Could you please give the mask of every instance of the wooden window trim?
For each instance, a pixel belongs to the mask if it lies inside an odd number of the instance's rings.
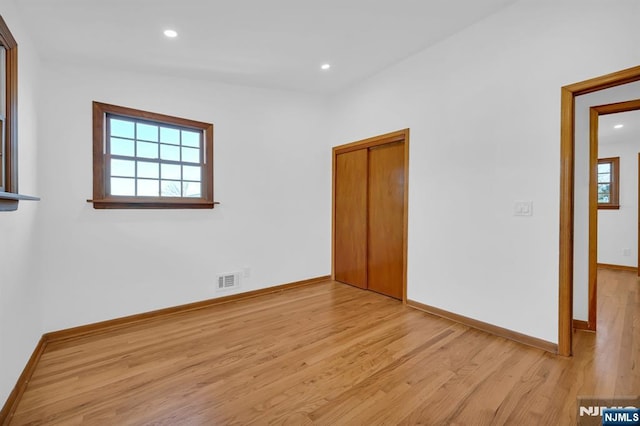
[[[0,191],[0,211],[16,211],[20,200],[29,200],[36,201],[40,198],[18,193],[18,45],[2,16],[0,16],[0,44],[4,47],[6,56],[5,61],[5,94],[6,98],[2,100],[5,104],[5,115],[4,120],[0,120],[0,132],[4,126],[4,143],[0,147]]]
[[[93,203],[94,208],[99,209],[211,209],[218,203],[213,200],[213,124],[191,120],[93,101],[93,199],[87,201]],[[108,194],[107,173],[107,156],[105,152],[106,118],[107,114],[113,114],[127,117],[140,121],[149,121],[161,124],[168,124],[203,131],[204,166],[202,184],[202,194],[201,198],[171,197],[113,196]]]
[[[611,177],[610,186],[611,190],[610,197],[610,202],[606,203],[602,203],[598,202],[597,206],[599,210],[616,210],[620,208],[619,201],[619,187],[620,183],[619,174],[620,167],[619,162],[619,157],[611,157],[605,158],[598,159],[598,164],[611,164]],[[598,183],[596,179],[596,188]],[[597,171],[596,174],[597,177]]]
[[[4,100],[6,107],[6,116],[4,121],[5,141],[4,152],[1,152],[4,169],[4,182],[0,179],[0,191],[14,194],[18,194],[18,172],[17,168],[18,164],[17,155],[17,121],[18,117],[17,98],[18,85],[17,78],[18,46],[16,41],[3,18],[0,15],[0,44],[5,48],[6,54],[5,73],[6,71],[6,99]]]

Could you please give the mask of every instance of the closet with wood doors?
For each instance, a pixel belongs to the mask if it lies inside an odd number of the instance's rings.
[[[368,289],[401,300],[405,298],[406,276],[406,248],[408,141],[409,130],[396,132],[333,148],[333,271],[335,280],[364,289]]]

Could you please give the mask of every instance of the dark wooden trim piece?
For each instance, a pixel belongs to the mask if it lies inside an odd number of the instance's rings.
[[[399,142],[408,140],[409,129],[405,129],[393,132],[369,138],[346,144],[334,147],[334,155],[342,154],[356,150],[368,148],[387,144],[395,142]]]
[[[403,279],[402,300],[405,305],[407,303],[408,259],[408,239],[409,225],[408,221],[409,201],[409,165],[410,147],[409,143],[410,137],[410,129],[408,128],[403,131],[405,132],[404,139],[404,201],[403,199],[404,206],[403,229],[403,237],[404,241],[403,248]]]
[[[331,279],[335,280],[335,250],[336,216],[336,177],[337,155],[334,147],[332,150],[332,178],[331,201]],[[639,163],[640,161],[640,153],[639,155]]]
[[[574,241],[574,135],[575,98],[573,94],[568,88],[561,88],[561,133],[560,192],[559,255],[559,305],[558,328],[558,354],[564,356],[570,356],[572,352],[573,289]]]
[[[607,115],[619,113],[624,112],[634,111],[640,109],[640,99],[632,100],[614,103],[596,106],[591,107],[598,112],[598,115]]]
[[[110,113],[127,117],[131,117],[135,119],[142,119],[158,123],[169,123],[183,127],[189,127],[195,129],[208,129],[212,124],[194,120],[171,116],[169,115],[146,111],[136,109],[132,108],[103,103],[95,101],[94,100],[93,105],[98,108],[101,114]]]
[[[597,331],[595,329],[595,324],[593,328],[590,323],[587,321],[573,319],[573,328],[576,330]]]
[[[570,357],[572,350],[573,302],[573,257],[574,243],[573,239],[574,227],[574,202],[575,122],[575,97],[584,94],[622,85],[640,80],[640,65],[589,80],[562,87],[561,92],[561,138],[560,149],[561,153],[560,170],[560,230],[559,253],[559,305],[558,328],[558,354]]]
[[[0,413],[0,425],[4,425],[9,424],[17,406],[33,374],[42,354],[44,353],[47,345],[47,340],[43,335],[39,341],[21,374],[18,379],[17,382],[9,396],[5,402]]]
[[[17,46],[17,42],[13,36],[2,16],[0,16],[0,42],[6,49],[10,49]]]
[[[157,199],[155,198],[143,200],[127,200],[126,198],[118,199],[114,197],[100,200],[87,200],[87,202],[92,203],[95,209],[164,209],[168,208],[175,209],[213,209],[215,205],[221,204],[217,202],[202,201],[198,199],[187,199],[189,198],[174,199],[170,201],[166,199]]]
[[[639,268],[631,266],[620,265],[601,263],[597,263],[597,268],[616,270],[622,271],[633,272],[637,272]]]
[[[527,335],[494,325],[470,318],[431,306],[412,300],[407,300],[407,306],[455,322],[498,336],[511,340],[549,352],[557,354],[558,350],[558,345],[548,341]]]
[[[622,70],[566,86],[565,87],[568,91],[572,93],[574,97],[622,85],[640,80],[640,65]]]
[[[598,163],[598,145],[599,117],[597,111],[591,107],[589,112],[590,116],[589,121],[590,142],[589,143],[589,162],[588,215],[588,287],[588,324],[595,329],[597,322],[597,270],[596,265],[597,261],[598,219],[597,171]],[[611,188],[611,197],[614,197],[614,190]]]
[[[100,103],[94,101],[92,105],[92,126],[93,148],[93,201],[95,207],[95,201],[104,200],[106,196],[105,189],[104,151],[105,128],[104,130],[105,112]]]
[[[47,333],[43,335],[47,342],[65,341],[102,333],[147,321],[154,320],[159,318],[207,308],[220,304],[233,302],[268,294],[275,293],[303,286],[321,283],[332,279],[328,275],[290,283],[212,299],[147,312],[114,319]]]

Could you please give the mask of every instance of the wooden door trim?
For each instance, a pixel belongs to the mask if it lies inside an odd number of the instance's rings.
[[[409,139],[410,133],[409,128],[337,146],[332,148],[332,208],[331,265],[331,277],[335,280],[335,219],[336,171],[336,159],[337,155],[355,150],[364,149],[396,142],[403,142],[404,154],[404,205],[403,228],[403,266],[402,289],[402,300],[406,305],[407,299],[407,273],[408,239],[408,194],[409,172]]]
[[[575,100],[577,96],[602,90],[622,85],[640,80],[640,65],[620,71],[566,86],[561,88],[561,144],[560,185],[559,284],[558,348],[558,354],[568,356],[572,355],[573,292],[574,208],[575,130]]]
[[[356,150],[364,149],[396,142],[407,141],[409,129],[405,129],[399,131],[377,136],[354,142],[334,147],[334,155],[345,153]]]
[[[586,329],[592,331],[596,331],[597,317],[597,274],[598,218],[597,185],[598,146],[599,142],[598,132],[599,126],[599,116],[604,115],[626,112],[640,109],[640,100],[634,100],[590,107],[590,156],[589,205],[589,243],[588,251],[589,255],[588,278],[588,319]]]
[[[588,247],[588,319],[586,323],[586,327],[576,327],[592,331],[596,331],[597,317],[597,240],[598,235],[597,228],[598,217],[597,202],[597,183],[598,143],[599,115],[596,109],[592,107],[590,113],[589,180],[589,190]]]

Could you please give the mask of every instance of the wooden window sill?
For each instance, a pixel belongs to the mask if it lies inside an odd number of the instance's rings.
[[[113,198],[94,200],[90,199],[86,201],[93,204],[94,209],[213,209],[215,205],[221,204],[219,202],[215,202],[198,199],[177,199],[155,198],[151,198],[147,200],[137,199],[132,199],[127,197],[117,198]]]
[[[620,209],[620,206],[618,205],[613,204],[601,205],[600,204],[596,207],[599,209],[608,210],[616,210]]]
[[[40,198],[32,196],[25,195],[13,193],[4,192],[0,191],[0,211],[14,211],[18,209],[18,202],[22,200],[27,201],[39,201]]]

